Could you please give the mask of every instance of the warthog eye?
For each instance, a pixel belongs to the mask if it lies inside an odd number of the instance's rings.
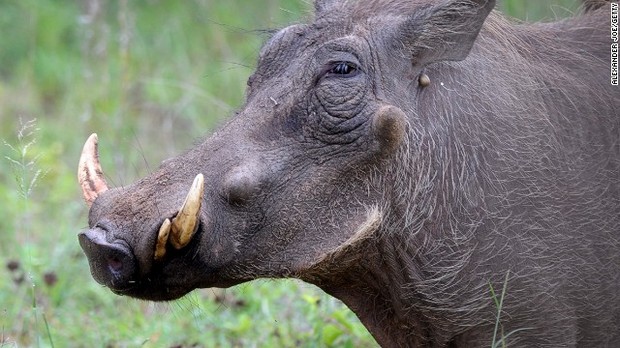
[[[351,62],[349,62],[342,61],[334,64],[328,72],[329,74],[338,75],[342,75],[351,76],[355,75],[358,71],[358,69],[357,65]]]

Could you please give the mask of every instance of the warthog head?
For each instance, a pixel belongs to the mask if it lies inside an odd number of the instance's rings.
[[[390,214],[390,196],[399,194],[392,183],[398,151],[406,151],[407,114],[415,110],[415,95],[429,83],[421,72],[428,63],[446,60],[460,60],[466,57],[494,1],[454,1],[434,6],[399,5],[397,1],[381,10],[369,4],[364,5],[333,1],[318,1],[314,23],[287,27],[274,35],[262,48],[256,70],[249,80],[245,106],[216,133],[186,153],[166,161],[151,175],[127,187],[108,189],[98,159],[96,134],[85,143],[78,174],[85,200],[90,207],[89,229],[79,235],[80,244],[88,257],[94,279],[117,293],[150,300],[172,300],[198,287],[225,287],[260,277],[297,277],[319,283],[346,271],[350,266],[364,261],[364,254],[357,249],[369,238],[380,231],[383,218]],[[400,12],[418,7],[410,13]]]

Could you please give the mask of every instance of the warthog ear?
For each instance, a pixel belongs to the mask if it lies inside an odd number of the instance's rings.
[[[412,56],[416,66],[421,66],[440,61],[457,61],[465,59],[469,53],[486,18],[495,5],[495,0],[454,0],[427,7],[419,10],[401,23],[396,32],[396,44],[407,49]]]

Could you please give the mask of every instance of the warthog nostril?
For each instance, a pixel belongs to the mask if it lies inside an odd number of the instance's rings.
[[[110,269],[110,271],[117,273],[118,273],[122,270],[123,266],[123,263],[119,258],[115,257],[112,257],[108,258],[108,265]]]

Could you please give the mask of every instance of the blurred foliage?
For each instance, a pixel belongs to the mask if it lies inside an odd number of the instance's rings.
[[[576,14],[579,9],[580,2],[576,0],[503,0],[505,1],[498,0],[499,6],[503,12],[525,21],[551,21],[570,16]]]
[[[266,31],[307,18],[311,5],[303,0],[223,1],[115,0],[1,0],[0,9],[0,259],[0,346],[184,347],[189,346],[323,346],[354,347],[375,346],[374,341],[352,313],[339,302],[311,286],[295,281],[260,280],[224,291],[203,289],[171,304],[155,304],[119,297],[96,284],[90,277],[87,263],[76,241],[76,233],[86,225],[86,209],[80,199],[74,171],[83,141],[93,130],[99,132],[103,165],[113,186],[126,184],[156,168],[160,161],[188,147],[225,118],[241,103],[245,86]],[[575,12],[577,1],[505,0],[500,5],[505,11],[527,20],[554,19]]]

